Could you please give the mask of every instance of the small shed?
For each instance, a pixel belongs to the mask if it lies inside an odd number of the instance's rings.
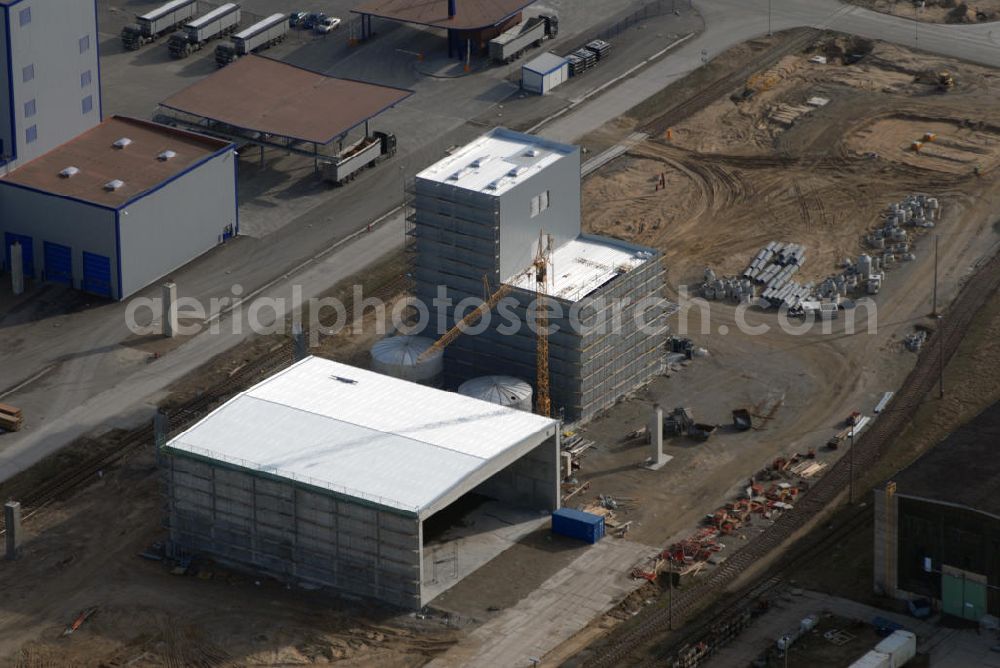
[[[522,65],[522,88],[528,91],[544,95],[569,78],[569,67],[567,59],[549,52],[547,52]]]

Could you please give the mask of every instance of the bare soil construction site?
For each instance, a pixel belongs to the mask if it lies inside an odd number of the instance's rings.
[[[866,249],[863,240],[890,204],[916,192],[941,200],[941,268],[940,303],[947,304],[998,240],[996,167],[1000,164],[1000,73],[907,50],[828,35],[731,85],[721,85],[715,100],[663,127],[661,107],[617,122],[601,136],[644,130],[652,135],[584,181],[585,229],[661,249],[670,289],[701,283],[706,265],[721,275],[741,273],[762,246],[774,241],[802,244],[807,250],[800,280],[820,280]],[[547,529],[535,531],[444,594],[427,618],[336,599],[326,592],[305,592],[203,563],[195,575],[173,576],[167,563],[138,557],[163,538],[160,483],[150,445],[128,459],[51,499],[26,522],[26,556],[0,575],[6,606],[0,609],[0,665],[33,666],[83,665],[196,666],[323,664],[354,665],[520,665],[521,653],[486,662],[469,627],[517,645],[517,628],[536,627],[552,641],[538,657],[551,666],[571,657],[653,604],[663,585],[635,578],[632,596],[574,636],[544,604],[545,615],[518,618],[518,607],[548,581],[570,581],[565,567],[579,553],[553,547]],[[878,334],[854,336],[838,323],[832,336],[811,332],[795,338],[776,330],[754,338],[738,333],[735,305],[713,301],[709,314],[690,321],[688,334],[709,353],[669,372],[579,430],[594,446],[583,456],[577,479],[588,486],[564,503],[593,506],[601,494],[617,499],[617,522],[629,529],[606,539],[655,552],[691,532],[774,458],[821,448],[851,410],[870,408],[885,390],[898,388],[915,362],[899,343],[915,325],[929,326],[932,265],[927,230],[918,230],[914,261],[901,263],[878,296]],[[708,444],[670,437],[665,450],[674,458],[658,473],[642,468],[649,447],[627,436],[647,424],[652,404],[689,407],[706,424],[724,424],[733,408],[746,407],[755,415],[756,427],[744,433],[722,427]],[[216,383],[234,383],[257,359],[291,354],[288,341],[267,341],[223,357],[164,401],[173,408],[212,392]],[[746,43],[714,59],[707,70],[729,76],[790,37]],[[371,331],[329,338],[316,353],[363,365]],[[392,300],[405,288],[396,258],[367,277]],[[684,101],[707,87],[697,72],[668,93]],[[727,539],[737,548],[750,543],[771,518]],[[62,634],[79,612],[97,606],[97,613],[69,638]],[[830,468],[844,449],[817,453],[816,462]],[[624,558],[610,566],[625,579],[637,564]],[[775,323],[772,313],[750,312],[753,323]],[[955,85],[943,88],[938,75],[947,70]],[[110,434],[102,447],[113,449],[120,434]]]
[[[1000,115],[994,103],[1000,86],[996,73],[986,68],[942,60],[895,46],[826,38],[806,51],[785,56],[777,64],[748,78],[745,85],[635,148],[585,183],[585,196],[590,200],[585,221],[591,231],[655,246],[664,251],[671,284],[698,282],[706,265],[723,274],[740,272],[761,246],[774,239],[805,244],[809,258],[802,270],[808,278],[820,278],[832,272],[840,261],[865,249],[858,242],[890,203],[916,191],[934,194],[951,206],[968,207],[1000,159]],[[950,71],[958,84],[946,91],[939,88],[929,73]],[[845,55],[868,52],[859,61],[844,65]]]

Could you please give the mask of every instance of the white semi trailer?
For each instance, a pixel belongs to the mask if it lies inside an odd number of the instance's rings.
[[[216,47],[215,58],[218,66],[222,67],[242,57],[265,49],[283,40],[289,29],[289,23],[287,15],[280,13],[275,13],[231,37],[231,44],[222,44]]]
[[[241,10],[240,5],[233,3],[226,3],[204,15],[197,18],[185,24],[179,32],[173,34],[168,41],[168,47],[171,56],[176,59],[189,57],[193,52],[200,50],[209,41],[236,31],[241,19]]]
[[[137,15],[135,24],[125,25],[120,34],[124,48],[128,50],[137,50],[145,44],[152,42],[161,36],[176,29],[176,27],[194,16],[197,10],[197,0],[172,0],[158,8],[141,15]]]
[[[554,38],[558,33],[558,18],[553,15],[538,15],[508,30],[488,42],[489,55],[492,60],[499,63],[508,63],[518,58],[532,46],[539,47],[545,38]]]
[[[322,163],[322,176],[327,181],[340,185],[354,178],[364,168],[395,154],[396,148],[396,138],[393,134],[381,132],[373,132],[371,136],[366,137],[341,152],[330,160]]]

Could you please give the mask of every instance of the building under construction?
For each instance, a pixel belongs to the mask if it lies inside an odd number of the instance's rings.
[[[478,375],[502,373],[521,377],[538,384],[538,344],[535,297],[542,296],[549,321],[547,358],[552,412],[569,420],[587,419],[656,374],[660,368],[664,342],[661,261],[657,251],[611,239],[581,234],[580,148],[497,128],[419,173],[414,180],[407,231],[414,260],[415,295],[429,308],[428,333],[438,337],[460,317],[498,290],[506,295],[481,323],[453,341],[445,350],[445,382],[449,388]],[[442,324],[437,313],[446,313]]]

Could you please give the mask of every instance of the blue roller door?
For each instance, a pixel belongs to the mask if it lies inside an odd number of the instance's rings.
[[[70,247],[46,241],[43,243],[44,257],[44,272],[45,280],[69,285],[73,285],[72,270],[72,251]]]
[[[82,291],[110,298],[112,297],[111,266],[109,257],[83,252],[83,272]]]
[[[15,241],[20,243],[22,248],[23,268],[23,273],[26,278],[34,278],[34,266],[33,243],[32,237],[24,235],[20,235],[7,232],[5,235],[5,250],[6,266],[9,272],[11,268],[10,257],[11,259],[10,247]]]

